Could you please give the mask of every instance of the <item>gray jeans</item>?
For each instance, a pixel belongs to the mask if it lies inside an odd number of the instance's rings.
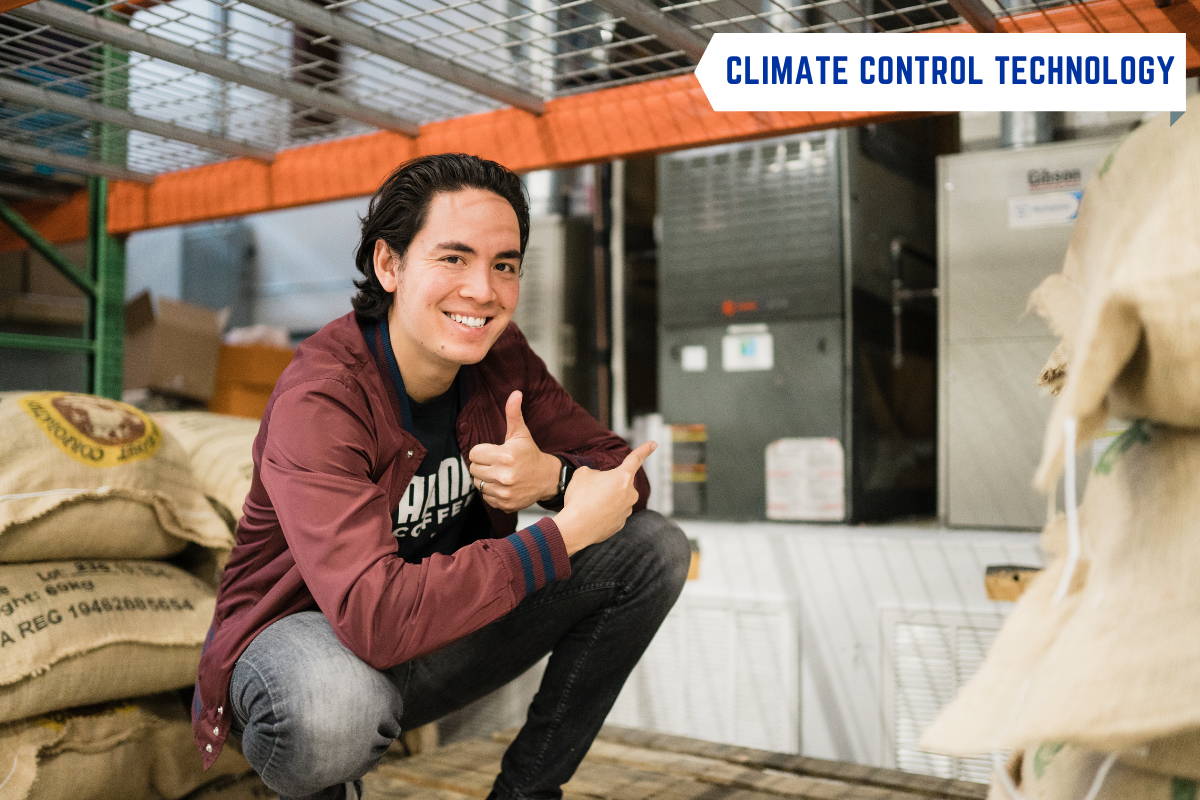
[[[549,663],[521,730],[504,755],[492,798],[561,798],[561,788],[582,760],[630,673],[682,589],[690,557],[687,541],[678,527],[653,511],[632,514],[624,529],[605,542],[583,549],[572,558],[572,577],[546,585],[499,620],[429,655],[380,671],[364,663],[338,641],[324,616],[316,610],[281,618],[258,635],[238,659],[230,684],[230,703],[245,756],[269,788],[288,798],[339,798],[341,785],[368,773],[402,731],[430,722],[501,687],[551,652]]]

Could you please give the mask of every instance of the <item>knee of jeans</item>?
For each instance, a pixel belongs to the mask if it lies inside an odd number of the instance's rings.
[[[306,754],[291,765],[287,779],[291,786],[281,793],[287,795],[313,794],[327,788],[361,776],[370,770],[386,750],[386,746],[380,747],[375,737],[357,725],[339,725],[336,720],[314,717],[298,721],[294,731],[297,746],[294,752]]]
[[[399,693],[384,693],[347,675],[321,677],[309,674],[306,679],[294,674],[284,684],[290,697],[279,697],[280,685],[270,686],[269,711],[263,706],[264,717],[250,719],[243,734],[247,758],[269,787],[284,796],[308,795],[361,776],[371,769],[401,732],[402,708]]]
[[[332,697],[327,703],[293,719],[289,734],[291,741],[287,751],[289,764],[272,763],[272,787],[285,796],[314,794],[326,788],[360,777],[374,767],[392,741],[400,735],[400,709],[368,709],[361,703],[345,702],[345,698]]]
[[[626,527],[626,535],[631,534],[631,542],[641,550],[639,557],[648,561],[654,568],[658,583],[676,595],[686,581],[691,559],[691,548],[686,536],[676,524],[655,511],[643,510],[632,515]]]

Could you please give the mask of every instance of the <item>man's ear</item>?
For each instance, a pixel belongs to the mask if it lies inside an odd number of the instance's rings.
[[[399,260],[385,241],[381,238],[376,240],[373,255],[373,264],[376,276],[384,290],[389,293],[394,293],[398,285]]]

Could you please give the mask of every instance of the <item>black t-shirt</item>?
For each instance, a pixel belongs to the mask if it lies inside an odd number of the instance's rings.
[[[435,552],[448,554],[473,541],[487,529],[486,514],[474,488],[456,438],[457,418],[463,403],[461,383],[457,378],[445,394],[425,403],[418,403],[408,397],[391,345],[386,318],[376,321],[359,318],[362,332],[380,370],[387,376],[391,398],[406,429],[416,437],[428,451],[392,515],[392,531],[397,540],[397,554],[407,561],[419,561]]]
[[[448,392],[425,403],[418,403],[408,398],[412,424],[411,431],[428,451],[402,497],[393,517],[393,533],[397,539],[399,555],[407,561],[418,561],[433,553],[451,553],[474,538],[467,535],[467,530],[479,530],[475,525],[468,526],[474,519],[479,506],[465,459],[460,452],[456,437],[456,424],[461,400],[457,380]]]

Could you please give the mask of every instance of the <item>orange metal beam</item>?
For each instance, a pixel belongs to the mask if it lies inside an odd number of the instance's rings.
[[[1200,0],[1176,0],[1164,8],[1157,8],[1152,0],[1094,0],[1084,3],[1074,3],[1054,9],[1002,19],[998,32],[1050,32],[1073,33],[1105,32],[1110,33],[1185,33],[1188,41],[1187,54],[1188,71],[1192,74],[1200,70]]]
[[[713,113],[698,83],[690,75],[641,83],[553,100],[541,117],[511,108],[424,125],[417,140],[382,132],[285,151],[270,165],[244,159],[163,175],[147,186],[128,182],[114,183],[110,195],[110,230],[117,233],[370,194],[398,163],[418,155],[441,152],[467,152],[493,159],[521,172],[796,131],[852,125],[915,116],[895,113]]]
[[[0,14],[30,3],[35,1],[33,0],[0,0]]]
[[[552,100],[541,117],[511,108],[424,125],[417,139],[381,132],[283,151],[271,165],[240,159],[163,175],[148,186],[116,181],[109,193],[109,228],[115,235],[156,227],[227,217],[369,194],[395,165],[416,155],[449,151],[469,152],[492,158],[520,172],[809,130],[877,122],[920,115],[871,112],[845,113],[714,113],[693,75],[654,80]],[[1157,8],[1152,0],[1095,0],[999,20],[999,30],[1007,32],[1184,32],[1187,36],[1187,63],[1190,74],[1200,71],[1200,0],[1177,0],[1167,8]],[[86,215],[67,225],[63,214],[45,214],[32,220],[51,241],[75,241],[84,235]],[[0,251],[12,245],[0,231]],[[950,30],[969,31],[963,24]]]
[[[63,202],[56,205],[30,201],[11,204],[44,238],[54,243],[61,244],[85,240],[88,235],[88,192],[80,189]],[[0,253],[28,249],[27,242],[5,225],[0,225]]]

